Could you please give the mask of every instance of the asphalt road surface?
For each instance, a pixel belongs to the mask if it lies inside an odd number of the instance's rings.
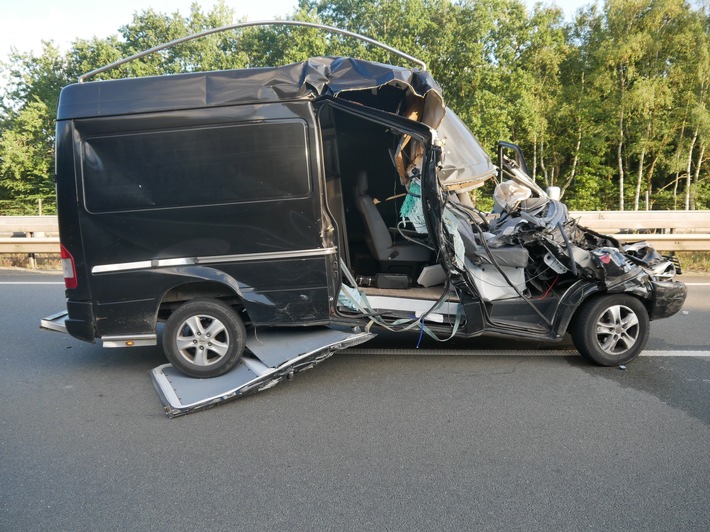
[[[591,367],[578,356],[561,356],[549,346],[485,340],[476,341],[471,356],[419,356],[340,354],[270,390],[172,421],[164,415],[147,371],[165,361],[160,347],[108,350],[60,334],[38,331],[38,319],[63,308],[63,285],[59,276],[0,270],[0,409],[0,530],[177,530],[710,530],[710,277],[682,277],[690,286],[690,296],[681,314],[653,323],[647,352],[625,369]],[[541,346],[543,355],[479,356],[491,349],[526,350]],[[373,347],[391,349],[394,341],[389,337]]]

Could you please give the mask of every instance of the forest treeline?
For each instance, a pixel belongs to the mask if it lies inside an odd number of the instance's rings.
[[[295,12],[282,17],[319,22],[367,35],[424,60],[435,79],[441,84],[447,101],[491,153],[499,139],[521,144],[536,181],[543,186],[559,186],[569,207],[582,210],[701,209],[710,208],[710,183],[707,159],[710,140],[710,114],[707,109],[710,74],[710,18],[705,10],[682,0],[610,0],[590,4],[568,22],[558,7],[539,4],[530,11],[523,0],[301,0]],[[88,71],[156,45],[203,30],[238,22],[238,15],[222,1],[206,11],[194,3],[189,14],[142,11],[109,38],[77,39],[66,52],[45,41],[41,55],[15,50],[3,66],[5,85],[0,112],[0,214],[36,214],[41,203],[45,213],[54,211],[53,156],[54,122],[60,89]],[[287,64],[318,55],[348,55],[402,65],[403,60],[348,38],[307,28],[273,27],[224,32],[185,43],[99,75],[94,79]]]

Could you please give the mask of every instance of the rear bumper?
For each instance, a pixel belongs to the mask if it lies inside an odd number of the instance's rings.
[[[649,316],[651,320],[659,319],[669,317],[677,313],[682,307],[685,301],[687,294],[687,288],[684,283],[675,281],[668,282],[658,281],[653,281],[653,292]]]
[[[95,341],[94,322],[94,318],[92,306],[90,302],[73,301],[69,300],[67,304],[68,317],[66,318],[64,323],[67,331],[70,335],[78,339],[92,343]]]

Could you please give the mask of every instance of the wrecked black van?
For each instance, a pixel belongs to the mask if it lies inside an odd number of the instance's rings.
[[[570,333],[580,354],[599,365],[625,364],[639,355],[648,338],[650,320],[671,316],[681,308],[687,292],[683,284],[674,280],[678,264],[645,245],[627,246],[581,226],[569,216],[566,207],[533,183],[518,146],[500,142],[495,165],[460,119],[445,104],[442,90],[427,71],[343,57],[318,57],[286,66],[78,83],[64,88],[59,101],[56,137],[56,181],[62,258],[68,311],[44,320],[42,326],[109,347],[157,345],[160,322],[165,355],[175,368],[192,377],[217,377],[244,365],[254,374],[250,383],[261,388],[323,357],[315,347],[267,364],[248,344],[249,337],[278,327],[341,331],[338,341],[327,340],[328,352],[367,340],[379,330],[418,331],[441,340],[482,335],[555,341]],[[495,179],[494,212],[482,212],[471,202],[471,191]]]

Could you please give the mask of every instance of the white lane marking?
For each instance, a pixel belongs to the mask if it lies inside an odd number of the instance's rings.
[[[422,355],[426,356],[433,355],[458,356],[566,356],[579,355],[575,350],[495,350],[451,349],[401,349],[385,348],[381,349],[371,348],[349,348],[342,351],[342,353],[362,355]]]
[[[63,285],[66,283],[62,282],[0,282],[0,285]]]
[[[63,285],[64,282],[54,282],[42,281],[44,282],[36,281],[0,281],[0,285]],[[701,283],[683,282],[687,286],[710,286],[710,282],[706,283]]]
[[[535,356],[542,357],[565,356],[580,356],[576,350],[497,350],[476,350],[454,349],[377,349],[351,348],[339,352],[356,355],[397,355],[402,356],[421,355],[426,356],[433,355],[456,356],[519,356],[528,357]],[[710,351],[706,350],[691,351],[687,350],[672,351],[668,350],[644,350],[640,356],[664,357],[710,357]]]
[[[710,351],[694,351],[684,350],[676,351],[667,351],[642,351],[641,356],[669,357],[710,357]]]

